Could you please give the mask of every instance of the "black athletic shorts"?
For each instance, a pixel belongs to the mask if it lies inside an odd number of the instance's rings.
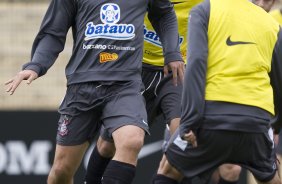
[[[268,132],[260,133],[251,133],[235,131],[199,129],[197,133],[197,141],[198,145],[195,149],[189,144],[181,139],[179,135],[179,128],[170,140],[169,145],[166,151],[166,155],[169,163],[177,169],[187,177],[191,178],[195,176],[204,177],[208,179],[210,174],[219,166],[224,163],[238,164],[251,171],[255,178],[262,182],[270,181],[274,176],[277,169],[276,156],[274,148],[273,135],[272,128]]]
[[[142,80],[144,84],[145,88],[143,95],[146,101],[146,107],[148,114],[148,119],[149,125],[153,123],[156,117],[160,115],[163,115],[165,123],[170,124],[171,119],[180,118],[181,114],[181,108],[180,103],[181,105],[182,84],[180,82],[176,87],[172,81],[172,74],[170,74],[166,77],[164,77],[163,71],[159,71],[143,68],[142,75]]]
[[[181,112],[181,105],[180,107],[182,90],[182,85],[180,82],[176,87],[172,81],[172,75],[170,74],[165,78],[163,72],[164,71],[145,68],[143,68],[142,75],[142,79],[145,89],[142,93],[145,99],[146,103],[146,110],[147,110],[149,126],[152,125],[156,117],[163,119],[165,123],[169,125],[171,120],[176,118],[180,118]],[[100,132],[100,136],[105,140],[110,141],[108,142],[113,142],[111,135],[111,133],[106,131],[104,127],[102,127]]]
[[[148,134],[147,114],[146,112],[144,99],[141,93],[143,91],[144,87],[141,81],[124,81],[122,82],[92,82],[77,84],[75,84],[68,86],[65,97],[59,109],[61,116],[59,122],[57,134],[57,144],[64,145],[79,145],[94,138],[95,135],[102,125],[110,134],[120,127],[126,125],[135,125],[145,130]]]

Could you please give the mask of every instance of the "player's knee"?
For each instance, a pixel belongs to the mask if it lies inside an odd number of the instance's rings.
[[[118,153],[122,153],[131,154],[137,155],[141,149],[142,145],[143,147],[144,140],[144,136],[133,135],[129,135],[125,137],[124,137],[118,141],[115,141],[116,148],[116,152]]]
[[[105,157],[109,158],[114,156],[115,152],[115,148],[114,143],[106,141],[107,140],[99,139],[99,141],[97,143],[97,147],[100,154],[101,155],[104,157]]]
[[[224,180],[229,181],[237,181],[239,178],[241,171],[241,167],[237,165],[236,165],[226,164],[228,165],[224,165],[220,170],[220,175]]]
[[[115,132],[113,134],[114,139],[117,152],[119,152],[122,150],[127,151],[134,152],[138,153],[143,145],[144,141],[144,137],[145,135],[144,130],[139,127],[130,125],[128,126],[126,126],[121,129],[119,129]]]
[[[125,150],[129,150],[137,152],[139,152],[144,143],[144,137],[142,136],[135,136],[133,137],[128,138],[130,139],[125,139],[121,145],[121,147]]]
[[[53,183],[66,183],[67,183],[72,180],[73,174],[72,176],[71,168],[62,164],[54,164],[50,173],[49,178],[48,176],[48,181],[55,181],[57,181]],[[54,182],[50,182],[52,183]]]

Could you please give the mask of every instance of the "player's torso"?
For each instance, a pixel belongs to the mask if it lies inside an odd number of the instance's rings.
[[[122,74],[120,71],[137,73],[141,67],[143,40],[143,25],[145,13],[147,12],[148,4],[150,0],[136,0],[132,1],[112,0],[74,0],[76,4],[76,14],[73,26],[73,33],[76,41],[74,44],[73,54],[67,68],[67,76],[71,75],[75,72],[77,75],[80,73],[90,72],[95,73],[95,80],[124,80],[125,77],[121,78]],[[106,74],[106,72],[113,72],[113,71],[117,73],[110,75]],[[136,74],[130,74],[131,76]]]
[[[206,100],[225,101],[236,103],[243,103],[247,105],[257,106],[272,112],[273,108],[272,90],[269,82],[269,78],[268,74],[271,69],[271,63],[274,46],[277,40],[277,36],[279,25],[265,11],[249,2],[242,0],[235,2],[231,0],[211,0],[208,33],[208,64],[206,92],[205,96]],[[236,13],[239,8],[244,8],[244,12]]]
[[[140,38],[139,34],[142,30],[142,26],[143,16],[147,8],[148,0],[121,1],[121,0],[114,1],[90,0],[77,0],[77,14],[75,22],[76,34],[79,38],[77,39],[81,42],[80,49],[87,50],[106,51],[110,51],[110,50],[119,52],[123,50],[114,49],[118,47],[124,46],[133,47],[129,50],[137,48],[132,48],[138,43]]]

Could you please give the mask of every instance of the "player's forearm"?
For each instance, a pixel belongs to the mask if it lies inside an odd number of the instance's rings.
[[[190,130],[194,130],[199,127],[204,113],[205,103],[205,93],[206,79],[207,63],[208,47],[207,28],[207,24],[208,20],[201,8],[198,8],[191,11],[191,17],[189,22],[188,33],[189,46],[188,47],[188,57],[183,88],[182,102],[181,129],[182,133],[186,133]]]
[[[51,66],[53,65],[59,54],[63,49],[64,47],[64,40],[61,40],[55,37],[48,35],[46,35],[38,44],[32,56],[31,61],[32,62],[26,63],[23,67],[23,69],[29,69],[34,71],[40,76],[44,75]]]
[[[148,13],[148,17],[150,21],[156,32],[160,38],[162,45],[165,60],[165,64],[167,64],[172,61],[181,61],[183,60],[181,56],[179,42],[178,28],[176,15],[174,11],[173,7],[170,1],[162,0],[164,1],[153,1],[155,2]]]
[[[43,20],[39,31],[34,41],[31,54],[31,61],[23,66],[23,69],[29,69],[34,71],[40,76],[44,75],[47,71],[54,63],[58,56],[61,51],[63,50],[66,38],[67,33],[70,27],[74,24],[75,10],[75,4],[73,0],[52,0],[45,15]]]

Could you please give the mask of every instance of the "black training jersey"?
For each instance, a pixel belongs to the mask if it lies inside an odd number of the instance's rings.
[[[262,9],[247,0],[206,0],[191,11],[190,16],[188,41],[189,39],[188,57],[183,95],[183,109],[181,125],[185,130],[201,126],[200,122],[204,122],[207,117],[217,118],[221,117],[221,123],[218,118],[213,124],[205,123],[203,127],[214,129],[226,129],[259,132],[268,125],[259,125],[241,118],[241,115],[263,119],[271,120],[274,114],[279,115],[282,111],[282,32],[278,23],[274,21],[272,17]],[[233,118],[227,118],[233,115]]]
[[[36,71],[41,76],[45,74],[55,61],[59,53],[63,50],[68,30],[72,27],[73,38],[74,42],[72,55],[66,67],[66,75],[68,84],[93,81],[118,81],[141,80],[140,76],[142,63],[143,35],[144,14],[148,11],[148,16],[154,27],[160,36],[163,44],[165,60],[166,63],[176,60],[182,60],[179,49],[178,36],[177,32],[178,28],[175,13],[172,5],[169,0],[134,0],[130,1],[114,0],[52,0],[43,21],[39,32],[33,44],[31,61],[23,66],[23,69],[30,69]]]

